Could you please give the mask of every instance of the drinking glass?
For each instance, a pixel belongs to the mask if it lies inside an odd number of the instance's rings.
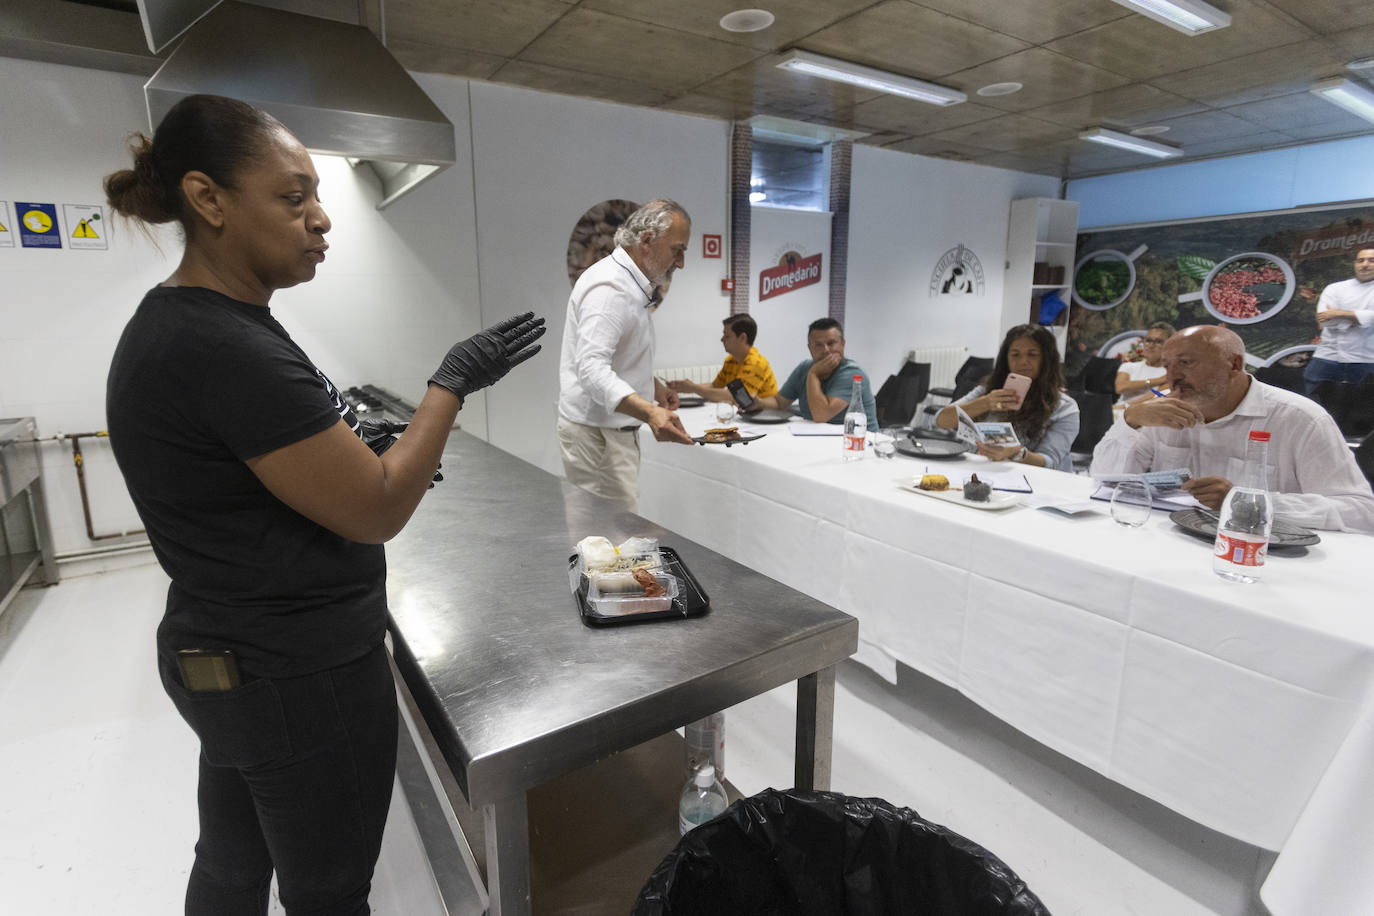
[[[1152,494],[1150,486],[1142,481],[1124,481],[1118,483],[1113,492],[1111,502],[1111,516],[1115,522],[1129,528],[1139,528],[1149,519],[1152,505]]]
[[[873,439],[873,451],[876,457],[884,459],[890,459],[894,457],[896,452],[895,445],[897,438],[907,436],[906,430],[899,428],[885,428],[874,432]]]
[[[723,424],[728,423],[735,417],[736,408],[733,402],[728,401],[714,402],[714,414],[717,421]]]

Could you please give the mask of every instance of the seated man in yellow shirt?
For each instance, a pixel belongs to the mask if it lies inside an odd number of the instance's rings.
[[[728,355],[721,370],[710,386],[686,380],[675,380],[668,383],[671,389],[680,393],[694,393],[709,401],[725,402],[733,400],[725,385],[738,377],[748,391],[756,397],[765,397],[778,393],[778,384],[768,361],[753,346],[757,331],[756,321],[747,314],[734,314],[724,319],[721,341]]]

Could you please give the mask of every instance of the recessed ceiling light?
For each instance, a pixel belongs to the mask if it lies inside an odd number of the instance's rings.
[[[1346,68],[1352,70],[1361,70],[1374,69],[1374,57],[1352,61],[1346,64]]]
[[[1171,127],[1164,125],[1150,125],[1136,128],[1131,130],[1130,134],[1134,136],[1152,136],[1162,134],[1169,131]]]
[[[1023,88],[1023,84],[1019,82],[1010,81],[991,84],[980,88],[976,90],[976,94],[980,96],[987,97],[1002,96],[1011,94],[1019,91]]]
[[[931,104],[943,106],[961,103],[968,99],[965,93],[924,81],[833,58],[795,49],[777,63],[777,67],[795,72],[907,97]]]
[[[1169,158],[1183,155],[1183,149],[1169,145],[1104,128],[1094,128],[1079,134],[1081,139],[1159,158]]]
[[[746,33],[760,31],[767,28],[773,24],[775,20],[774,14],[764,9],[741,9],[726,14],[719,21],[719,25],[724,29],[731,32]]]

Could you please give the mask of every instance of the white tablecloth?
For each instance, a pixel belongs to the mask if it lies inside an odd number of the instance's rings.
[[[928,468],[957,482],[970,470],[1010,468],[975,457],[927,463],[902,456],[845,463],[839,438],[794,437],[782,426],[747,427],[769,435],[748,445],[677,447],[646,440],[643,450],[640,513],[860,619],[859,660],[894,681],[898,661],[954,687],[997,716],[1048,746],[1206,826],[1281,854],[1263,895],[1274,913],[1370,912],[1374,889],[1374,811],[1374,764],[1374,603],[1367,597],[1374,564],[1374,537],[1326,531],[1305,556],[1270,556],[1262,581],[1245,587],[1212,574],[1210,545],[1181,531],[1160,511],[1137,531],[1121,528],[1102,510],[1073,519],[1023,505],[1002,511],[981,511],[897,489]],[[1086,478],[1026,467],[1035,490],[1087,497],[1094,485]],[[679,412],[691,432],[717,424],[704,407]],[[1349,907],[1334,904],[1329,892],[1338,885],[1351,896]],[[1365,851],[1364,859],[1349,858],[1348,842]]]

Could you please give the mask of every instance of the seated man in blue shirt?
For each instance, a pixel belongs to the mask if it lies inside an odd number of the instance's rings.
[[[760,408],[787,410],[795,400],[800,414],[804,419],[825,423],[842,424],[851,397],[854,375],[862,375],[862,400],[869,430],[877,429],[876,407],[868,376],[855,361],[846,358],[844,354],[845,340],[840,322],[827,317],[812,322],[808,329],[807,344],[811,358],[798,364],[775,395],[756,399]]]

